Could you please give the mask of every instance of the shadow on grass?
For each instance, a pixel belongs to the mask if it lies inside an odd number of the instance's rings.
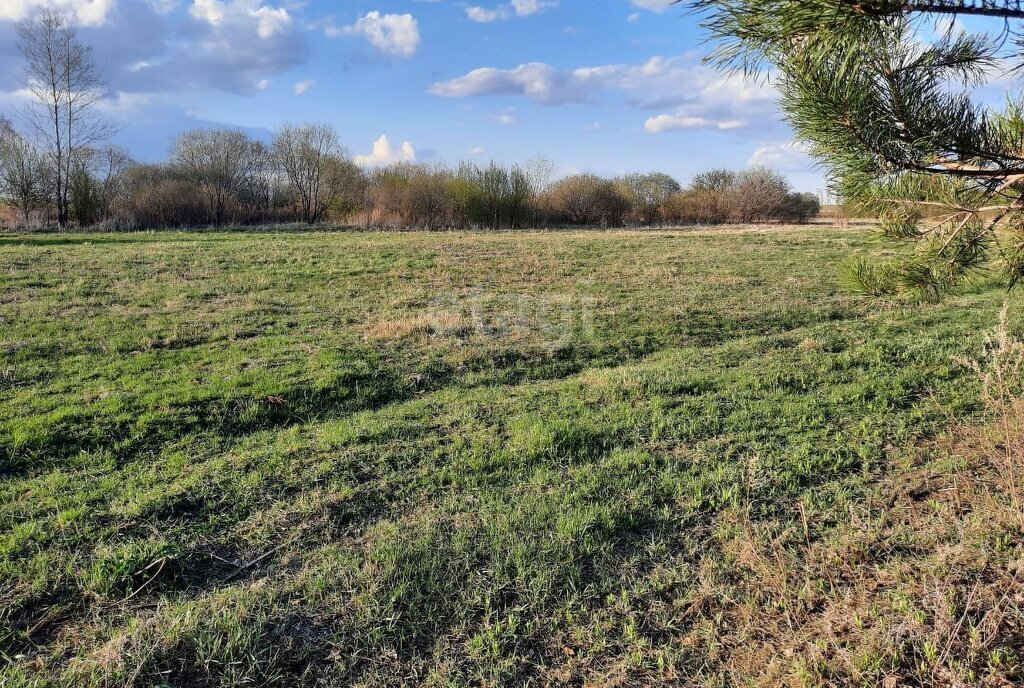
[[[311,225],[299,224],[295,225],[267,225],[191,228],[171,228],[110,232],[41,230],[33,231],[6,232],[0,231],[0,247],[13,245],[38,247],[91,245],[135,245],[148,242],[189,242],[201,238],[228,237],[234,235],[252,235],[275,234],[308,235],[330,233],[361,233],[366,230],[351,226]]]
[[[444,361],[433,360],[425,371],[405,371],[383,368],[346,374],[327,387],[315,390],[304,384],[284,386],[272,395],[207,398],[170,406],[133,420],[114,421],[86,413],[66,416],[32,440],[19,444],[8,434],[0,434],[0,478],[22,475],[69,461],[82,453],[108,451],[119,464],[158,454],[163,447],[188,435],[213,432],[229,442],[256,432],[285,428],[299,424],[327,421],[355,413],[374,410],[453,387],[475,388],[565,379],[586,370],[621,366],[675,346],[715,347],[744,337],[780,335],[821,322],[822,314],[800,309],[779,313],[767,313],[757,317],[732,317],[709,311],[694,311],[680,318],[669,327],[630,339],[601,343],[579,343],[554,350],[542,347],[530,349],[507,348],[474,356],[457,369]],[[850,317],[850,313],[834,311],[824,314],[826,320],[837,321]]]

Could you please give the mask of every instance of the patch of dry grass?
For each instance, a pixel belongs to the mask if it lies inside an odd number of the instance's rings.
[[[464,315],[442,311],[417,314],[401,318],[380,321],[367,325],[363,331],[363,338],[368,341],[395,341],[410,338],[426,336],[459,336],[468,333],[473,325]]]
[[[799,517],[782,522],[753,522],[742,509],[720,515],[715,536],[728,565],[724,568],[709,558],[702,570],[715,571],[708,596],[717,603],[698,606],[695,626],[714,629],[702,642],[718,649],[714,660],[730,683],[764,686],[880,685],[889,688],[900,686],[1017,686],[1024,675],[1024,514],[1021,510],[1021,475],[1024,468],[1024,398],[1019,395],[1024,344],[1008,335],[1004,308],[999,329],[989,339],[982,359],[970,363],[982,379],[992,422],[954,428],[944,437],[919,448],[917,462],[898,468],[878,484],[870,501],[850,510],[849,518],[838,525],[816,522],[814,511],[799,502],[793,508]]]

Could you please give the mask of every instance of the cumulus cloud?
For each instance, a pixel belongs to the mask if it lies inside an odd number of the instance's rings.
[[[813,166],[813,160],[808,156],[809,150],[806,144],[796,141],[772,142],[759,146],[748,161],[749,166],[763,166],[789,172],[810,170]]]
[[[147,61],[142,69],[137,70],[129,84],[138,89],[168,90],[210,87],[233,92],[251,92],[268,77],[287,71],[305,61],[309,53],[304,34],[285,4],[276,5],[257,0],[193,0],[188,5],[187,19],[165,44],[164,52]]]
[[[133,2],[119,4],[107,25],[82,37],[96,47],[97,61],[104,65],[114,88],[125,90],[167,91],[210,88],[239,93],[253,93],[268,78],[305,62],[309,53],[304,31],[285,5],[258,0],[191,0],[181,19],[164,16],[153,3]]]
[[[543,63],[528,63],[512,69],[479,68],[453,80],[433,84],[428,91],[434,95],[452,98],[492,95],[523,95],[538,103],[549,105],[593,101],[593,89],[587,88],[589,79],[581,70],[571,71],[560,70]]]
[[[510,10],[507,6],[500,6],[496,8],[490,9],[477,6],[471,6],[464,9],[468,18],[475,22],[484,23],[511,18],[512,14]]]
[[[645,130],[649,133],[658,133],[670,131],[697,129],[706,129],[729,130],[744,127],[745,123],[741,120],[734,120],[716,121],[707,119],[703,117],[660,115],[648,119],[645,123]]]
[[[525,17],[540,13],[547,9],[559,6],[558,0],[511,0],[510,4],[499,5],[493,8],[486,8],[478,6],[472,6],[465,8],[466,16],[473,21],[480,23],[486,23],[501,20],[506,20],[515,17]]]
[[[393,147],[387,135],[382,135],[374,142],[371,154],[365,155],[357,155],[354,159],[358,165],[366,167],[377,167],[399,162],[415,162],[417,158],[417,153],[412,143],[408,141],[403,142],[400,147]]]
[[[306,80],[295,83],[293,86],[293,95],[302,95],[308,92],[315,84],[314,80]]]
[[[778,121],[775,90],[763,80],[749,81],[738,75],[725,75],[685,57],[654,57],[642,63],[593,66],[569,70],[559,69],[543,63],[530,63],[509,69],[479,68],[455,79],[433,83],[428,92],[441,97],[462,98],[496,95],[525,97],[538,104],[555,106],[565,104],[598,102],[609,94],[623,98],[628,105],[642,109],[671,111],[658,113],[647,120],[646,129],[652,133],[694,128],[739,129],[754,123],[769,127]]]
[[[79,24],[85,26],[95,26],[102,25],[106,20],[108,14],[115,4],[117,0],[1,0],[0,5],[0,21],[20,21],[30,16],[41,8],[52,7],[59,9],[65,12]]]
[[[13,20],[46,5],[64,9],[76,21],[82,41],[94,47],[95,61],[115,92],[160,92],[199,89],[211,89],[239,93],[256,93],[260,83],[304,63],[310,54],[304,23],[294,14],[302,5],[294,0],[0,0],[0,90],[10,90],[22,81]]]
[[[556,0],[511,0],[511,3],[517,16],[528,16],[539,13],[549,8],[557,7],[560,3]]]
[[[291,25],[292,20],[286,9],[282,7],[276,8],[259,4],[250,0],[235,0],[229,3],[218,0],[194,0],[189,12],[194,17],[215,27],[223,25],[225,20],[239,22],[243,18],[247,18],[255,27],[257,36],[261,39],[269,39],[288,30]]]
[[[324,30],[328,36],[334,37],[346,35],[362,37],[380,52],[391,57],[409,58],[416,53],[421,41],[417,18],[410,14],[383,14],[378,11],[371,11],[351,25],[339,28],[329,26]]]

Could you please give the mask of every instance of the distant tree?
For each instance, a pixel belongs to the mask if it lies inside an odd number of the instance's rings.
[[[127,213],[137,227],[187,227],[209,222],[209,209],[201,190],[187,178],[179,167],[171,165],[136,165],[128,168],[124,176]]]
[[[69,199],[69,217],[80,227],[86,227],[92,225],[101,217],[102,207],[102,191],[98,182],[91,172],[86,161],[79,160],[72,169],[68,179]]]
[[[124,175],[132,162],[127,152],[116,146],[107,146],[82,152],[79,156],[68,180],[69,194],[69,213],[72,220],[81,227],[88,226],[110,218],[113,204],[123,196],[124,186]]]
[[[45,203],[49,192],[49,184],[51,173],[44,157],[30,141],[17,133],[9,121],[0,117],[0,197],[6,198],[19,212],[25,225],[29,223],[31,212]]]
[[[554,162],[547,158],[542,156],[536,156],[526,161],[523,167],[525,173],[534,194],[541,194],[548,190],[553,181],[555,173],[555,166]]]
[[[720,224],[728,221],[732,212],[732,191],[737,179],[737,172],[725,169],[715,169],[696,175],[693,179],[684,199],[677,199],[676,208],[685,208],[685,212],[692,221],[698,224]]]
[[[346,158],[346,153],[340,142],[337,132],[328,125],[311,124],[298,126],[285,125],[274,140],[273,151],[275,161],[285,175],[299,202],[302,221],[312,225],[318,222],[341,194],[346,177],[342,164]]]
[[[327,175],[336,186],[335,195],[328,209],[328,213],[337,213],[341,216],[348,216],[360,210],[362,206],[364,195],[364,190],[368,182],[367,177],[363,170],[350,159],[337,157],[329,159],[327,165]]]
[[[64,14],[54,9],[42,9],[37,15],[18,25],[19,47],[25,63],[26,86],[34,99],[26,114],[40,148],[50,159],[49,169],[53,177],[51,186],[59,227],[66,227],[69,219],[70,177],[82,163],[81,157],[91,148],[110,135],[115,128],[108,120],[100,116],[96,107],[106,93],[106,86],[93,60],[91,48],[80,42]]]
[[[219,226],[225,223],[230,205],[242,196],[250,192],[255,184],[266,171],[268,152],[264,145],[251,139],[239,131],[222,129],[218,130],[197,129],[182,134],[174,144],[174,161],[182,170],[186,178],[202,190],[206,198],[213,222]]]
[[[507,168],[493,162],[483,167],[468,163],[461,164],[457,174],[466,184],[462,189],[468,194],[464,201],[466,214],[470,221],[481,226],[488,226],[494,229],[505,227],[513,228],[519,226],[525,217],[533,193],[529,177],[524,169],[516,165]]]
[[[591,174],[580,174],[565,178],[555,183],[547,195],[552,211],[572,224],[581,225],[621,225],[629,206],[629,201],[616,183]]]
[[[620,180],[625,189],[638,220],[643,224],[651,225],[663,218],[666,204],[671,197],[681,191],[681,185],[669,175],[662,173],[650,173],[648,174],[631,174],[623,176]]]
[[[400,226],[408,223],[406,200],[414,169],[413,165],[406,163],[395,163],[372,171],[366,188],[367,226],[374,222],[385,225]]]
[[[449,193],[448,182],[452,175],[450,171],[440,166],[419,165],[413,169],[406,189],[405,204],[408,218],[414,225],[431,231],[436,229],[449,213]]]
[[[126,149],[114,145],[105,145],[94,151],[91,157],[91,167],[100,185],[103,194],[101,211],[108,216],[114,203],[123,200],[125,193],[125,178],[127,172],[135,163]]]
[[[535,156],[527,161],[524,166],[524,170],[529,181],[532,196],[531,201],[532,223],[535,227],[547,224],[547,218],[543,213],[544,205],[538,202],[550,188],[555,176],[556,168],[554,162],[544,156]]]
[[[783,210],[781,219],[792,222],[805,223],[818,216],[821,210],[821,205],[819,197],[812,193],[790,193],[787,198]]]
[[[1024,9],[1018,0],[696,0],[690,4],[706,12],[705,25],[719,44],[713,58],[722,66],[760,74],[770,67],[786,115],[796,134],[833,175],[839,196],[862,212],[877,214],[887,235],[907,247],[900,260],[882,270],[860,265],[853,274],[863,291],[877,295],[908,293],[933,298],[962,281],[971,271],[991,264],[1002,268],[1007,284],[1014,285],[1024,274],[1024,100],[1013,94],[1001,110],[973,100],[976,87],[998,76],[1006,60],[1020,68],[1019,42],[1002,40],[1014,32],[1009,22],[1024,20]],[[935,20],[960,16],[994,20],[991,33],[966,31],[961,23],[949,21],[940,29]]]
[[[745,223],[764,222],[780,219],[784,216],[787,202],[791,192],[788,180],[778,172],[762,167],[753,167],[737,174],[729,191],[730,219],[735,222]]]
[[[690,188],[694,190],[701,191],[726,192],[735,184],[737,173],[733,171],[725,169],[714,169],[696,175],[691,182]]]

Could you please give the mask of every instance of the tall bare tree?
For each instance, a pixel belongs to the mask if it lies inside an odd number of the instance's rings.
[[[323,217],[342,191],[347,177],[344,164],[346,156],[336,131],[331,126],[320,124],[284,125],[274,142],[273,151],[276,162],[287,178],[301,206],[302,221],[313,225]]]
[[[265,145],[248,137],[243,132],[232,130],[208,130],[198,129],[186,132],[179,137],[174,146],[174,159],[189,180],[199,186],[205,192],[213,220],[218,226],[225,223],[230,205],[248,192],[266,171],[268,155]]]
[[[59,227],[66,227],[69,219],[69,180],[85,152],[110,135],[114,129],[112,123],[100,115],[96,106],[106,94],[106,86],[94,62],[91,48],[78,40],[75,30],[59,10],[43,9],[35,16],[18,25],[19,45],[25,64],[26,86],[35,99],[26,111],[26,117],[43,151],[50,159],[53,178],[53,195]]]

